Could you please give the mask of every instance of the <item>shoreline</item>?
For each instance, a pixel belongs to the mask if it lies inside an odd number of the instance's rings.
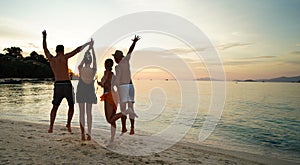
[[[68,133],[65,127],[60,125],[55,125],[54,133],[47,133],[48,125],[21,121],[17,121],[1,119],[1,145],[0,152],[1,164],[43,164],[83,163],[100,164],[183,164],[276,164],[280,165],[289,164],[298,164],[295,162],[291,162],[274,158],[253,154],[210,147],[199,144],[181,141],[177,143],[173,146],[161,152],[152,154],[147,156],[131,156],[118,154],[105,147],[94,140],[82,142],[80,139],[80,129],[77,127],[72,127],[73,134]],[[105,143],[110,137],[110,132],[100,132],[102,133],[95,138],[100,138]],[[116,141],[125,141],[129,139],[129,143],[134,139],[130,135],[123,137],[117,137]]]
[[[56,80],[53,78],[0,78],[0,84],[15,84],[28,83],[26,82],[33,83],[38,83],[49,82],[53,82]],[[299,81],[270,81],[252,80],[253,81],[247,80],[224,80],[226,81],[220,80],[196,80],[198,79],[190,80],[184,80],[184,79],[180,81],[186,81],[205,82],[223,82],[230,83],[228,82],[237,83],[291,83],[295,84],[300,83],[300,79]],[[173,79],[153,79],[155,80],[149,79],[138,79],[134,81],[176,81]],[[78,79],[77,77],[73,77],[69,80],[73,81],[71,80],[77,81]]]
[[[54,82],[54,78],[0,78],[0,84],[20,84],[29,82],[30,83],[39,83],[50,82]]]

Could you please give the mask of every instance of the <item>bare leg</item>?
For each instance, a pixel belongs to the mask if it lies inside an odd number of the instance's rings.
[[[136,116],[134,112],[133,105],[135,103],[131,102],[128,102],[128,108],[132,108],[131,109],[133,112],[133,114],[129,114],[130,121],[131,125],[130,135],[133,135],[134,133],[134,126],[135,116]]]
[[[111,127],[111,138],[110,142],[111,144],[114,140],[116,131],[116,126],[115,128],[112,124]]]
[[[134,130],[134,124],[135,120],[134,119],[130,119],[131,127],[130,131],[130,135],[133,135],[135,133]]]
[[[81,133],[81,140],[84,141],[85,141],[85,115],[84,111],[85,113],[85,108],[84,103],[79,103],[79,108],[80,112],[79,114],[79,118]]]
[[[92,104],[86,103],[86,109],[87,117],[88,131],[88,135],[87,140],[91,140],[91,135],[92,121],[92,113],[91,112]]]
[[[111,105],[105,100],[104,104],[105,108],[105,113],[107,122],[111,124],[111,138],[110,142],[111,144],[114,140],[116,129],[116,125],[115,121],[120,118],[120,117],[124,115],[121,113],[115,114],[115,112],[112,106],[113,105]]]
[[[114,114],[111,118],[110,121],[111,125],[113,123],[115,123],[115,121],[124,116],[127,117],[121,113],[116,113],[118,114]]]
[[[48,130],[48,133],[53,133],[53,127],[56,116],[56,115],[59,105],[53,105],[50,115],[50,126]]]
[[[74,104],[70,104],[72,105],[69,105],[68,116],[67,123],[66,128],[67,126],[68,132],[72,133],[70,132],[72,132],[71,127],[71,122],[74,112]]]
[[[122,129],[122,133],[123,133],[127,132],[126,125],[126,119],[127,117],[125,115],[126,115],[126,104],[127,103],[123,102],[121,104],[120,102],[120,107],[121,111],[124,115],[124,116],[123,116],[121,117]]]

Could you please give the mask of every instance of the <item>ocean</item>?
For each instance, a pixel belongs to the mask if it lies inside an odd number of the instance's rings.
[[[300,163],[300,83],[242,82],[226,82],[226,89],[224,106],[220,120],[216,121],[216,127],[207,139],[203,141],[199,141],[199,134],[207,117],[207,114],[212,105],[211,99],[219,96],[213,91],[211,82],[207,81],[187,81],[197,86],[197,90],[192,90],[186,86],[173,80],[165,81],[135,80],[135,110],[139,117],[136,120],[136,131],[138,135],[140,130],[149,134],[155,134],[168,130],[173,123],[179,119],[183,119],[176,126],[182,125],[185,130],[181,129],[169,131],[165,136],[170,136],[178,134],[184,135],[182,139],[184,141],[230,150],[240,151],[275,157]],[[53,83],[49,82],[32,83],[28,82],[20,84],[0,84],[0,103],[1,119],[5,119],[38,123],[49,124],[49,116],[52,105]],[[98,101],[98,103],[93,105],[93,128],[110,130],[110,126],[107,123],[104,116],[103,103]],[[57,114],[55,125],[65,125],[67,117],[67,101],[64,99]],[[77,127],[79,126],[78,109],[78,104],[76,104],[72,125]],[[98,98],[102,93],[102,89],[98,87],[97,94]],[[74,79],[72,82],[75,90],[78,82]],[[120,127],[120,123],[118,120],[117,125],[119,131]]]

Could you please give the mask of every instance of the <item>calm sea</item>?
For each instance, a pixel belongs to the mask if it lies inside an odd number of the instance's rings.
[[[202,144],[226,149],[249,152],[258,154],[278,157],[282,159],[291,160],[296,162],[300,162],[300,83],[281,83],[243,82],[244,83],[226,82],[226,98],[224,107],[221,118],[213,132]],[[182,100],[191,100],[189,105],[199,104],[197,112],[189,131],[183,139],[195,143],[199,143],[198,137],[206,115],[210,107],[212,97],[219,97],[212,95],[211,83],[207,81],[195,81],[199,94],[199,102],[195,102],[193,95],[182,95],[182,91],[186,91],[185,87],[175,81],[157,81],[135,80],[136,96],[136,100],[135,109],[139,116],[136,123],[137,130],[142,130],[151,133],[161,130],[162,127],[167,127],[176,117],[177,112],[182,108]],[[41,83],[5,84],[0,84],[0,105],[1,119],[7,119],[40,123],[49,124],[49,115],[52,105],[51,103],[53,90],[53,86],[52,82],[45,82]],[[102,129],[109,130],[109,126],[106,122],[103,111],[103,103],[99,102],[93,106],[93,127]],[[57,116],[55,124],[65,124],[67,116],[67,103],[64,99],[57,114]],[[73,126],[78,126],[78,106],[76,103],[74,117],[72,122]],[[77,81],[72,81],[75,91],[77,85]],[[102,92],[100,88],[97,93],[98,97]],[[191,93],[197,91],[187,91]]]

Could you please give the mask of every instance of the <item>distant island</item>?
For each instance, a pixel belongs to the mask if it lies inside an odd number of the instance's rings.
[[[287,82],[300,83],[300,76],[291,77],[287,77],[283,76],[281,77],[280,77],[269,79],[253,79],[237,80],[233,80],[231,81],[238,82]],[[218,79],[207,77],[203,78],[199,78],[193,80],[197,81],[223,81]]]
[[[287,77],[283,76],[281,77],[280,77],[269,79],[260,79],[254,80],[250,79],[244,80],[234,80],[232,81],[239,82],[293,82],[300,83],[300,76],[291,77]]]

